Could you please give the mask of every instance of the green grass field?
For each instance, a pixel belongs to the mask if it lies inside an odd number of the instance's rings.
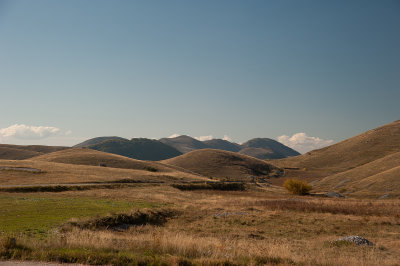
[[[47,197],[41,196],[19,195],[3,196],[0,196],[0,232],[7,234],[12,233],[18,233],[23,232],[27,234],[45,234],[49,230],[58,226],[64,222],[72,218],[80,218],[100,215],[104,215],[111,212],[121,212],[136,208],[146,208],[155,207],[155,204],[146,202],[132,201],[121,201],[84,197],[74,198],[76,197]]]

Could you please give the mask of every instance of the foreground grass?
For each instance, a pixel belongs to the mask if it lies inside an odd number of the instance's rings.
[[[110,212],[115,212],[126,211],[133,208],[155,207],[155,205],[147,202],[127,201],[122,201],[103,199],[84,197],[74,198],[76,197],[58,197],[23,195],[2,195],[0,198],[0,232],[5,233],[19,233],[23,232],[29,235],[36,234],[45,234],[51,229],[72,218],[87,217],[106,214]]]
[[[0,258],[7,259],[37,260],[93,264],[128,265],[320,265],[399,265],[400,257],[400,237],[399,202],[394,200],[382,200],[326,199],[310,197],[296,197],[275,192],[237,191],[210,191],[204,190],[182,191],[166,185],[164,186],[125,188],[117,190],[94,190],[61,192],[56,195],[40,194],[39,199],[55,200],[78,199],[92,206],[106,202],[118,202],[122,204],[141,202],[156,202],[160,205],[172,205],[178,212],[161,223],[142,223],[120,230],[115,230],[103,225],[105,221],[127,221],[126,215],[106,215],[95,218],[101,212],[97,212],[90,218],[78,218],[92,215],[77,216],[76,222],[69,225],[68,230],[51,231],[42,238],[30,237],[27,233],[11,236],[16,238],[15,244],[9,241],[9,236],[5,235],[0,240]],[[347,235],[361,235],[377,245],[373,247],[366,247],[349,244],[334,244],[334,240]],[[18,216],[14,216],[14,222],[18,222]],[[18,197],[32,197],[27,194]]]

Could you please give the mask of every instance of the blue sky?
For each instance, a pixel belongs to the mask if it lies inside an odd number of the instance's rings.
[[[400,1],[236,1],[232,0],[192,1],[95,1],[81,0],[59,1],[8,1],[0,0],[0,143],[72,145],[90,137],[109,135],[157,138],[180,134],[221,138],[225,135],[239,143],[254,137],[275,137],[300,133],[323,140],[339,141],[400,118],[400,32]]]

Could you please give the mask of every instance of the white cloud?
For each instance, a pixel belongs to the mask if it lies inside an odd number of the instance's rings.
[[[73,131],[69,130],[65,132],[66,137],[67,136],[73,133],[71,132]]]
[[[200,141],[205,141],[213,139],[213,136],[211,135],[206,136],[194,137],[196,139]]]
[[[305,153],[311,150],[322,148],[326,146],[328,146],[334,143],[334,141],[332,140],[325,140],[318,137],[307,136],[307,135],[308,134],[300,132],[302,133],[296,133],[291,136],[284,135],[277,137],[277,140],[283,144],[300,152],[301,153]]]
[[[229,135],[224,135],[223,140],[225,140],[231,142],[232,141],[231,137],[227,136]]]
[[[180,134],[172,134],[172,135],[167,138],[173,138],[181,136]]]
[[[60,133],[60,129],[55,127],[43,126],[29,126],[22,124],[14,124],[16,125],[8,126],[10,127],[0,129],[0,136],[1,138],[5,138],[28,139],[41,139],[55,135],[59,134]]]

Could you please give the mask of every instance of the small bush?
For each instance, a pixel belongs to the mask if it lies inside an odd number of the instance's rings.
[[[284,187],[291,193],[297,195],[308,195],[312,188],[312,186],[310,185],[306,182],[305,181],[293,178],[292,179],[288,179],[284,181],[283,187]]]
[[[144,169],[151,172],[156,172],[159,170],[157,168],[150,166],[148,166]]]

